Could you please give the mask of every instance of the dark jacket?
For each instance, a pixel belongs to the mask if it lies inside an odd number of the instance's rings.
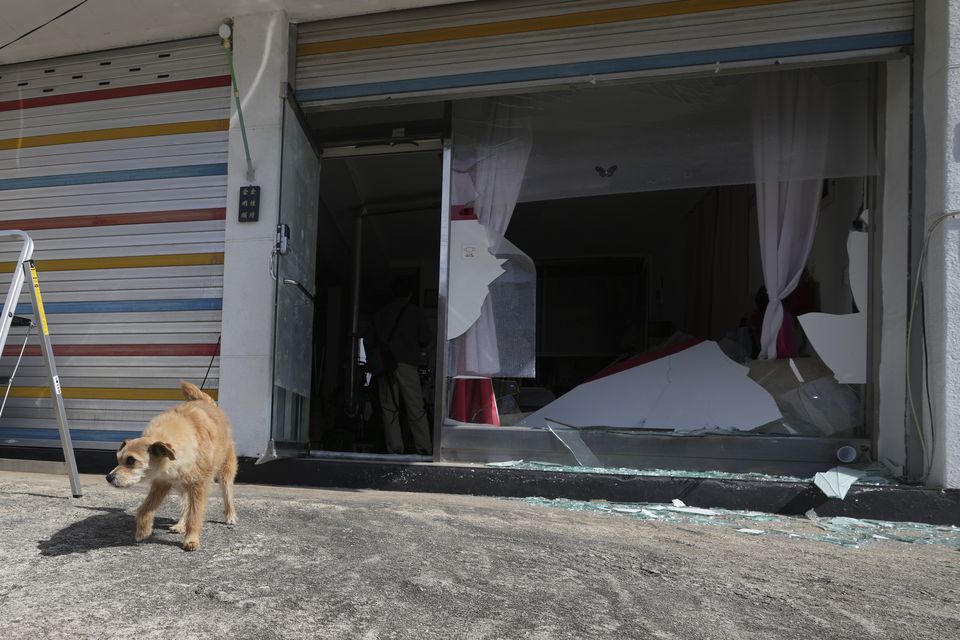
[[[376,312],[373,321],[377,339],[382,344],[386,343],[396,322],[396,329],[389,341],[389,347],[397,363],[403,363],[417,366],[420,362],[420,352],[429,344],[432,334],[424,312],[417,306],[410,303],[405,298],[396,298]]]

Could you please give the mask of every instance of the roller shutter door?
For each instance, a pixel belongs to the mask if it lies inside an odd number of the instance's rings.
[[[297,79],[298,98],[305,105],[327,105],[478,92],[505,92],[531,86],[595,81],[657,74],[739,69],[770,65],[890,55],[912,44],[913,6],[912,0],[696,0],[656,1],[592,0],[588,1],[480,0],[476,2],[301,25],[298,38]]]
[[[206,38],[0,67],[0,228],[25,230],[35,239],[37,264],[74,442],[80,448],[113,448],[119,440],[141,432],[148,419],[179,401],[178,380],[187,379],[199,384],[211,365],[206,387],[216,397],[222,290],[230,84],[225,55],[216,38]],[[31,340],[0,420],[0,444],[59,446],[38,344]],[[9,375],[24,338],[24,329],[13,329],[0,363],[0,375]],[[5,293],[16,257],[17,243],[0,242],[0,285]],[[33,313],[24,293],[22,314]]]

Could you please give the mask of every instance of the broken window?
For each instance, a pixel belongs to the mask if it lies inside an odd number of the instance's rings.
[[[629,466],[630,450],[602,445],[598,431],[766,433],[814,436],[861,435],[863,423],[862,389],[866,374],[866,301],[859,296],[866,281],[866,236],[862,214],[868,177],[876,174],[870,65],[851,66],[649,82],[455,102],[448,309],[446,449],[458,457],[458,429],[499,428],[499,436],[517,445],[500,444],[492,457],[570,459],[584,440],[602,465]],[[552,448],[531,443],[531,431],[557,435],[563,443]],[[836,248],[848,244],[849,262],[837,259]]]

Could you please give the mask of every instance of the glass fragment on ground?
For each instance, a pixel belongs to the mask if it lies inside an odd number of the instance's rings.
[[[960,550],[960,527],[840,517],[795,517],[756,512],[713,508],[708,510],[716,515],[704,515],[665,504],[645,503],[614,503],[602,501],[583,501],[564,499],[528,498],[522,500],[533,506],[565,509],[566,510],[682,525],[716,526],[730,528],[750,538],[769,535],[799,540],[809,540],[856,548],[874,543],[891,542],[944,545]]]
[[[639,469],[615,467],[589,467],[532,461],[514,460],[510,461],[487,463],[490,467],[526,470],[619,475],[633,475],[637,476],[732,480],[742,480],[776,482],[809,483],[813,481],[812,477],[805,478],[794,476],[765,474],[752,472],[740,473],[717,471],[696,471],[673,469]],[[896,483],[877,464],[866,468],[867,473],[854,484],[861,485],[887,485]]]

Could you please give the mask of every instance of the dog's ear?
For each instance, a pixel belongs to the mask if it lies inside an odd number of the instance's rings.
[[[118,451],[123,450],[123,449],[127,444],[129,441],[129,439],[124,439],[121,443],[118,449]]]
[[[176,460],[174,452],[170,444],[158,441],[150,445],[149,452],[151,455],[159,457],[164,456],[172,460]]]

